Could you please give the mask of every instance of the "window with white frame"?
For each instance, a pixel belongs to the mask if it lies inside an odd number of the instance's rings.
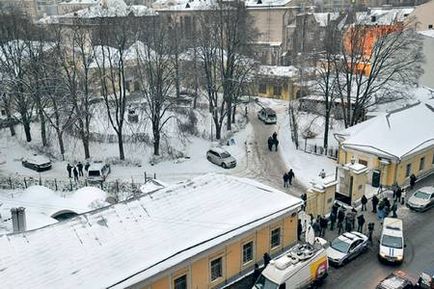
[[[223,267],[222,260],[222,256],[211,261],[210,265],[211,273],[211,281],[213,281],[223,276],[223,270],[222,265]]]
[[[281,240],[281,228],[279,227],[274,229],[271,232],[271,248],[274,248],[280,246]]]
[[[249,242],[244,244],[243,247],[243,264],[246,264],[253,260],[253,241],[251,241]]]

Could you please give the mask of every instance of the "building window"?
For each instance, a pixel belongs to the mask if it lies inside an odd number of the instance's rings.
[[[425,157],[422,157],[420,160],[419,167],[419,171],[422,171],[424,169],[425,165]]]
[[[410,176],[411,172],[411,164],[407,164],[406,167],[406,172],[405,176],[408,177]]]
[[[368,166],[368,162],[365,160],[360,159],[358,160],[359,164],[361,164],[365,166]]]
[[[213,281],[221,277],[222,277],[222,257],[220,257],[211,261],[211,281]]]
[[[274,248],[280,246],[281,238],[281,232],[280,227],[271,231],[271,248]]]
[[[243,245],[243,264],[247,264],[249,262],[253,260],[253,243],[252,241]]]
[[[174,289],[187,289],[187,276],[185,275],[182,276],[174,280]]]
[[[371,22],[376,22],[376,16],[371,16]]]
[[[282,90],[280,85],[275,85],[273,88],[273,94],[276,96],[280,96],[281,94],[281,90]]]
[[[260,83],[259,86],[259,93],[264,94],[266,94],[267,90],[267,87],[265,83]]]

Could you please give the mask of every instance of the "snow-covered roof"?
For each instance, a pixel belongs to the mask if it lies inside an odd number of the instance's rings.
[[[45,156],[39,155],[33,155],[26,158],[24,159],[28,162],[33,164],[40,165],[50,163],[50,159],[46,158]]]
[[[396,23],[403,22],[407,16],[413,12],[414,8],[396,8],[392,9],[371,9],[366,12],[356,12],[357,24],[374,25],[390,25]]]
[[[426,102],[421,102],[414,105],[387,113],[383,113],[378,116],[361,123],[335,134],[335,137],[340,140],[343,148],[353,149],[370,153],[387,158],[401,159],[407,156],[434,145],[434,101],[427,100]]]
[[[124,288],[155,275],[179,263],[221,243],[281,216],[294,212],[302,204],[300,199],[252,180],[224,175],[208,174],[141,197],[87,213],[34,231],[0,236],[0,279],[4,288],[105,288],[109,286],[116,288]]]
[[[434,29],[430,29],[432,30],[420,31],[419,32],[421,35],[434,38]]]
[[[276,76],[283,77],[295,77],[298,75],[299,71],[295,66],[276,66],[260,65],[258,69],[258,75]]]
[[[152,6],[159,10],[205,10],[216,9],[217,7],[217,1],[215,0],[183,0],[179,1],[157,1],[152,4]]]
[[[339,13],[335,12],[331,13],[313,13],[315,20],[319,25],[321,27],[326,27],[328,24],[329,16],[330,14],[330,21],[334,21],[335,20],[339,17]]]
[[[58,5],[69,5],[86,4],[98,4],[99,2],[99,0],[70,0],[72,1],[67,1],[59,3]]]
[[[289,4],[292,0],[260,0],[262,1],[256,0],[245,0],[245,6],[249,8],[265,8],[274,7],[285,6]]]

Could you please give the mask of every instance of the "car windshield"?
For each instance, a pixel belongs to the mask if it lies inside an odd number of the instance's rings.
[[[261,275],[258,279],[254,286],[254,288],[261,289],[276,289],[278,288],[278,284],[275,283],[266,278],[264,275]]]
[[[96,170],[89,170],[88,175],[91,176],[100,176],[100,171]]]
[[[393,236],[387,235],[383,235],[381,245],[391,248],[395,248],[400,249],[402,248],[402,238],[400,237]]]
[[[347,253],[349,248],[350,244],[338,238],[335,238],[331,244],[331,247],[336,250],[343,253]]]
[[[425,200],[427,200],[431,197],[430,196],[428,193],[420,191],[417,191],[414,195],[414,197]]]
[[[221,158],[229,158],[230,156],[230,154],[226,152],[222,152],[224,153],[221,153]]]
[[[275,114],[268,114],[268,117],[273,118],[277,117],[276,116]]]

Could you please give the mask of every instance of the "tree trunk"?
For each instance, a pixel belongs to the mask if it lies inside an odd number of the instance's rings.
[[[9,127],[11,135],[11,136],[15,136],[16,132],[15,131],[12,117],[10,112],[9,105],[5,103],[5,110],[7,118],[7,120]]]
[[[218,121],[215,121],[215,125],[216,129],[215,136],[217,140],[220,140],[221,138],[221,128],[222,128],[221,124],[218,123]]]
[[[232,109],[232,120],[231,118],[233,125],[235,123],[235,119],[236,109],[236,105],[234,105]]]
[[[89,138],[83,134],[82,137],[82,141],[84,149],[85,157],[85,159],[89,159],[90,157],[89,142]]]
[[[231,105],[231,100],[227,100],[226,104],[227,118],[226,127],[229,132],[231,129],[231,125],[232,123],[231,118],[232,120]]]
[[[45,118],[42,107],[41,107],[39,103],[38,108],[38,114],[40,121],[41,136],[42,144],[43,146],[47,146],[48,144],[46,132],[46,123]]]
[[[29,142],[31,142],[32,141],[31,132],[30,122],[28,121],[23,121],[23,125],[26,137],[26,141]]]
[[[330,112],[330,105],[326,103],[325,120],[324,135],[323,146],[327,155],[328,141],[329,130]]]
[[[123,135],[121,129],[118,134],[118,142],[119,152],[119,156],[120,160],[124,160],[125,159],[123,143]]]
[[[159,155],[160,145],[160,134],[158,130],[154,130],[153,134],[154,138],[153,147],[154,145],[154,155],[158,156]]]
[[[62,156],[62,160],[65,160],[64,155],[65,152],[63,138],[63,134],[61,130],[60,129],[56,129],[57,134],[58,138],[58,140],[60,152]]]

